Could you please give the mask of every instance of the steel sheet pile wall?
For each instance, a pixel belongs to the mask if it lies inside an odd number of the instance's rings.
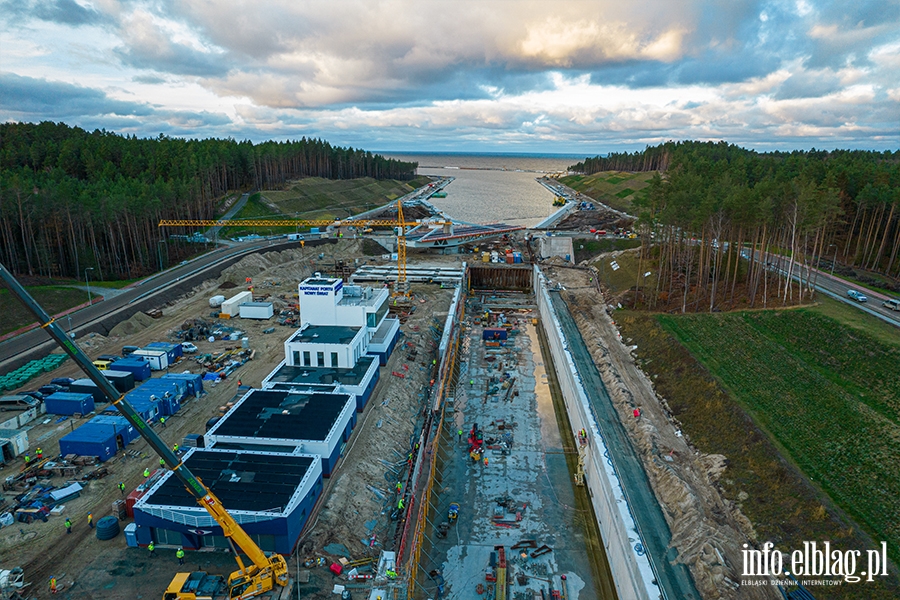
[[[585,482],[592,492],[590,496],[607,553],[609,564],[620,600],[640,599],[644,600],[657,599],[660,595],[660,588],[653,584],[655,578],[648,556],[634,547],[629,538],[637,529],[619,479],[611,462],[604,457],[609,456],[609,451],[599,430],[560,324],[551,303],[544,276],[536,265],[533,270],[535,295],[543,327],[545,331],[571,426],[576,432],[583,428],[588,431],[590,440],[588,453],[585,460]]]
[[[473,289],[512,290],[531,292],[532,288],[532,273],[530,268],[526,267],[504,266],[483,266],[473,265],[468,269],[469,287]]]

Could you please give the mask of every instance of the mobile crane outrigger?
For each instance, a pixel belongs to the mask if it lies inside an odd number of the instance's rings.
[[[0,277],[10,290],[34,315],[42,327],[96,385],[166,463],[188,491],[221,527],[240,568],[228,576],[226,593],[229,600],[243,600],[256,597],[272,590],[276,586],[285,587],[288,582],[287,562],[280,554],[266,555],[232,517],[214,494],[189,470],[148,425],[125,398],[101,373],[46,312],[19,283],[4,265],[0,264]],[[177,574],[166,590],[162,600],[216,600],[221,597],[217,578],[202,572]],[[251,564],[245,565],[240,553],[245,554]]]

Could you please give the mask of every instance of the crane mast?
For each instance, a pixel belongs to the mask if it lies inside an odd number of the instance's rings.
[[[272,589],[273,585],[287,586],[288,578],[286,560],[280,555],[267,556],[227,511],[216,496],[189,469],[135,410],[122,393],[112,385],[45,311],[20,284],[4,265],[0,262],[0,277],[13,295],[17,297],[37,319],[40,325],[98,387],[109,400],[165,462],[200,506],[204,508],[221,528],[232,547],[240,570],[232,573],[228,582],[230,597],[240,599],[251,598]],[[241,561],[238,549],[248,557],[251,565],[246,565]]]

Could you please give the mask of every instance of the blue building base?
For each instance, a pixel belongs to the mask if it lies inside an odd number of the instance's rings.
[[[187,550],[196,550],[210,547],[228,549],[228,544],[223,535],[221,527],[216,526],[204,527],[196,527],[175,522],[155,516],[135,507],[134,512],[138,545],[145,548],[151,541],[161,546],[181,546]],[[287,516],[264,521],[241,523],[241,527],[252,537],[262,550],[286,555],[290,555],[311,512],[322,491],[322,481],[320,477],[310,494]]]

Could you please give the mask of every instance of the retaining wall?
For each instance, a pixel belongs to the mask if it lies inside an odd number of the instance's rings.
[[[661,597],[661,590],[656,584],[652,567],[647,556],[642,550],[636,526],[620,481],[609,458],[609,451],[599,429],[560,324],[549,297],[546,281],[539,268],[534,266],[534,290],[542,325],[545,331],[571,426],[578,440],[577,433],[583,428],[588,432],[589,444],[584,466],[585,479],[618,595],[621,600],[655,600]]]

